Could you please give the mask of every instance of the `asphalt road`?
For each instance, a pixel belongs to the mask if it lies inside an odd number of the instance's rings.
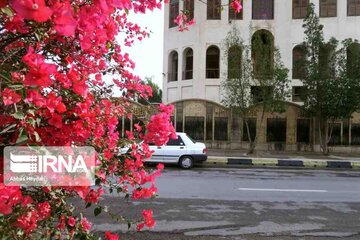
[[[115,195],[107,195],[105,201],[110,206],[109,211],[113,213],[119,213],[131,218],[138,217],[142,209],[153,209],[157,225],[153,230],[140,233],[126,232],[127,228],[125,224],[120,224],[110,219],[106,213],[91,219],[95,224],[93,228],[97,231],[113,230],[121,233],[123,239],[218,239],[263,240],[273,239],[278,240],[290,240],[294,239],[305,240],[334,240],[332,239],[360,240],[360,173],[356,172],[332,171],[275,170],[231,169],[197,169],[185,171],[173,167],[164,171],[163,175],[158,178],[157,185],[159,192],[159,199],[133,202],[123,200]]]

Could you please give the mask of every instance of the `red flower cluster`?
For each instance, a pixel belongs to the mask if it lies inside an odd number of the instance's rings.
[[[101,197],[104,193],[103,189],[115,188],[133,199],[148,198],[156,195],[155,178],[160,175],[163,166],[152,172],[147,171],[143,164],[145,158],[149,158],[152,153],[147,144],[151,142],[160,145],[166,143],[170,137],[175,136],[170,120],[173,110],[172,106],[160,105],[158,113],[145,120],[143,124],[134,124],[134,132],[129,131],[123,139],[120,130],[119,119],[134,116],[133,100],[153,95],[150,87],[142,84],[141,79],[132,73],[135,64],[121,46],[130,46],[136,41],[147,37],[148,33],[136,24],[128,21],[127,11],[131,9],[136,13],[141,13],[161,7],[161,0],[134,0],[88,0],[0,0],[0,26],[4,27],[0,34],[0,78],[1,82],[0,97],[0,104],[6,111],[0,112],[0,140],[3,145],[76,146],[93,146],[97,151],[97,187],[35,187],[31,188],[9,187],[0,184],[0,212],[3,216],[0,225],[5,227],[10,232],[0,233],[0,237],[17,234],[27,238],[40,237],[32,233],[43,234],[45,239],[51,235],[72,238],[78,233],[90,236],[90,223],[84,218],[77,218],[67,200],[71,197],[78,197],[88,204],[101,205]],[[121,156],[115,154],[116,148],[132,142],[131,153]],[[146,210],[143,214],[143,226],[153,227],[152,211]],[[114,89],[124,94],[120,98],[111,98]],[[114,184],[110,184],[105,180],[109,176],[119,180]],[[106,233],[107,239],[119,239],[116,235]],[[141,146],[136,145],[134,140],[144,140]],[[67,179],[59,179],[59,185],[66,183]],[[188,21],[183,17],[181,21]]]

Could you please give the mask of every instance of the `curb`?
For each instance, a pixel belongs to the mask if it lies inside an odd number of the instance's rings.
[[[339,160],[317,159],[291,159],[269,158],[258,158],[238,157],[240,158],[232,157],[217,157],[209,156],[207,161],[202,164],[203,166],[210,167],[215,167],[219,166],[224,167],[240,167],[249,168],[253,167],[258,168],[285,168],[308,169],[330,169],[332,170],[337,169],[356,170],[360,171],[360,161]]]

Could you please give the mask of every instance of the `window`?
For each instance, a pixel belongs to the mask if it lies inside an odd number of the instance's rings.
[[[241,76],[241,69],[242,53],[242,49],[238,46],[233,46],[229,48],[228,53],[228,78],[231,79],[240,78]]]
[[[360,16],[360,0],[347,0],[347,15],[350,16]]]
[[[195,140],[204,140],[204,117],[185,117],[185,131],[189,136]]]
[[[271,99],[273,95],[273,87],[269,86],[251,86],[251,93],[252,99],[254,104],[257,103],[261,102],[267,99]]]
[[[337,15],[337,0],[320,0],[320,17],[336,17]]]
[[[194,0],[184,0],[184,11],[187,15],[190,20],[194,18]]]
[[[267,142],[286,142],[286,119],[280,118],[268,118],[267,121]]]
[[[221,18],[221,0],[208,0],[207,3],[207,19],[210,20],[220,20]]]
[[[171,28],[177,26],[176,22],[175,24],[175,19],[179,14],[179,0],[170,0],[169,11],[169,28]]]
[[[220,51],[218,47],[214,46],[210,46],[207,50],[206,55],[206,78],[219,78],[220,72]]]
[[[307,14],[307,10],[309,5],[309,0],[293,0],[293,7],[292,5],[293,13],[293,19],[300,19],[305,18]]]
[[[297,143],[310,143],[310,119],[297,119]]]
[[[227,141],[228,139],[228,118],[226,117],[215,117],[214,136],[215,140],[223,141]]]
[[[347,47],[347,74],[349,78],[356,78],[359,76],[360,68],[360,44],[358,43],[353,43]]]
[[[274,40],[272,35],[269,31],[265,30],[259,30],[254,33],[252,37],[251,46],[251,52],[252,56],[253,66],[254,73],[256,78],[268,78],[272,76],[273,70]]]
[[[231,4],[232,0],[229,0],[229,7],[228,5],[229,13],[229,20],[239,20],[243,19],[243,8],[239,13],[235,13],[235,12],[231,6],[230,8],[230,2]],[[243,2],[242,0],[240,2],[243,6]]]
[[[184,65],[183,78],[185,80],[192,79],[193,77],[193,50],[190,48],[186,48],[183,55],[184,57],[184,62],[183,67]]]
[[[274,0],[253,0],[252,3],[252,18],[255,19],[273,19],[274,15]]]
[[[169,56],[169,67],[168,78],[168,82],[175,81],[179,80],[178,79],[178,53],[176,51],[172,51]]]
[[[305,76],[305,67],[304,69],[305,63],[304,65],[306,58],[306,50],[304,46],[299,45],[293,48],[293,61],[292,78],[295,79],[303,79]]]
[[[251,140],[254,141],[256,136],[256,123],[257,119],[255,118],[248,118],[247,120],[247,124],[248,124]],[[243,123],[243,141],[249,141],[248,133],[247,130],[246,123],[244,120]]]
[[[177,139],[171,139],[171,137],[167,143],[167,146],[183,146],[185,145],[183,141],[179,135]]]
[[[295,102],[304,102],[306,87],[300,86],[295,86],[297,87],[292,87],[292,101]]]

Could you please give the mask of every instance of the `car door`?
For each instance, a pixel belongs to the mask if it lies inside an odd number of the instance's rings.
[[[163,151],[164,157],[164,162],[167,163],[177,163],[179,159],[179,157],[185,153],[186,151],[186,147],[184,142],[181,137],[181,136],[178,135],[177,137],[179,138],[175,139],[170,139],[164,148],[164,153]]]
[[[151,143],[149,145],[150,150],[154,151],[152,155],[151,159],[148,159],[145,161],[150,162],[163,162],[164,158],[164,146],[156,146],[155,144]]]

